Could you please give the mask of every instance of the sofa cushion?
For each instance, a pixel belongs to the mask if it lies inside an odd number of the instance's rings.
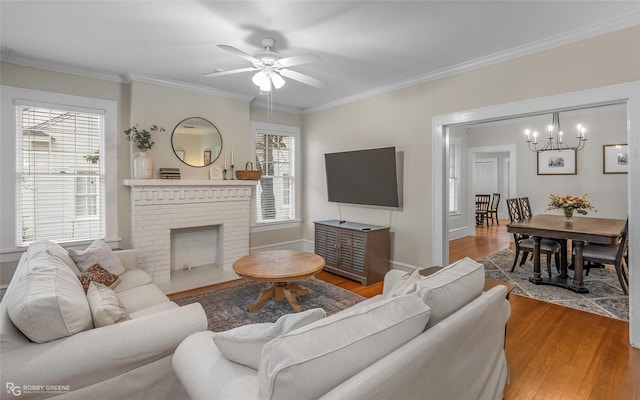
[[[84,271],[96,264],[100,264],[103,268],[116,275],[120,275],[125,272],[125,268],[122,262],[116,253],[106,243],[101,240],[95,240],[88,248],[83,251],[73,249],[69,249],[69,254],[76,264],[80,271]]]
[[[87,293],[87,297],[90,307],[94,325],[96,328],[113,324],[131,319],[131,318],[115,292],[107,286],[91,281]]]
[[[300,393],[305,393],[305,398],[319,398],[333,388],[404,344],[422,332],[429,318],[430,309],[414,294],[390,298],[372,303],[365,307],[358,307],[349,312],[327,317],[269,341],[263,348],[258,374],[261,399],[299,399]]]
[[[464,258],[420,280],[417,284],[417,294],[431,309],[431,317],[427,325],[428,328],[438,323],[467,304],[480,295],[483,289],[485,277],[483,264],[478,263],[467,257]]]
[[[118,293],[137,287],[153,283],[153,279],[151,277],[148,273],[141,269],[135,268],[137,269],[126,270],[123,274],[119,275],[120,283],[113,289]]]
[[[2,301],[7,301],[7,307],[9,316],[14,325],[27,337],[34,342],[41,343],[72,335],[85,330],[93,328],[93,324],[88,302],[82,286],[75,273],[62,261],[57,257],[53,257],[48,251],[30,247],[26,255],[26,262],[19,276],[13,276],[17,280],[10,296]]]
[[[61,261],[71,269],[76,274],[81,273],[73,260],[69,255],[66,249],[65,249],[58,244],[46,239],[40,239],[33,242],[29,245],[28,251],[31,255],[38,256],[42,253],[47,253],[49,256],[54,257]]]
[[[88,290],[91,282],[96,282],[104,285],[112,289],[117,286],[120,282],[120,278],[101,267],[98,263],[89,268],[85,271],[80,273],[78,277],[86,293]]]
[[[165,302],[169,302],[168,298],[155,284],[149,284],[118,292],[118,296],[129,313],[133,313],[156,305]]]
[[[133,319],[140,318],[145,316],[154,314],[181,307],[179,305],[171,301],[164,301],[166,302],[159,303],[153,306],[142,309],[135,312],[130,312],[130,317]]]
[[[320,308],[315,308],[298,313],[282,315],[275,323],[261,323],[245,325],[222,332],[214,332],[212,339],[223,355],[230,360],[257,370],[259,365],[261,353],[265,344],[272,339],[287,333],[325,317],[327,312]]]

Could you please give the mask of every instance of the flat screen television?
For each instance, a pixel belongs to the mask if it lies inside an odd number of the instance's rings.
[[[396,154],[395,147],[381,148],[351,151],[325,154],[325,161],[328,201],[333,202],[392,207],[399,207],[396,167]]]

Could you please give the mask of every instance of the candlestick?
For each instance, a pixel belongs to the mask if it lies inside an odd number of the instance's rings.
[[[235,152],[231,151],[231,164],[234,165],[234,153]]]
[[[224,168],[226,171],[227,167],[227,157],[225,152],[224,157]]]

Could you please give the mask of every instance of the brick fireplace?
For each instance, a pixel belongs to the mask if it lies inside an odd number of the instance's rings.
[[[132,246],[138,250],[139,266],[152,276],[155,283],[161,285],[170,282],[172,270],[177,270],[181,266],[172,266],[171,241],[172,231],[190,228],[203,228],[214,227],[217,231],[217,243],[209,244],[217,247],[216,251],[220,269],[231,270],[233,261],[249,253],[250,199],[255,181],[221,180],[151,180],[125,180],[124,184],[131,187],[131,234]]]

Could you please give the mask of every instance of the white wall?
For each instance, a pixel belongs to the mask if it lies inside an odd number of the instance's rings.
[[[640,80],[640,27],[630,28],[490,66],[406,88],[364,100],[307,115],[304,120],[305,144],[303,151],[305,174],[305,195],[304,238],[313,241],[313,221],[338,217],[337,205],[327,202],[323,158],[325,152],[384,146],[395,146],[404,153],[404,204],[402,209],[394,211],[354,206],[342,206],[343,219],[372,224],[390,225],[395,237],[392,244],[392,257],[395,261],[412,265],[425,266],[432,263],[433,194],[431,188],[434,174],[441,174],[441,168],[434,170],[432,164],[432,117],[451,113],[632,81]],[[533,179],[535,175],[533,153],[518,158],[518,169],[528,174],[525,180]],[[575,182],[588,184],[588,174],[600,167],[580,162],[580,174],[575,177]],[[554,181],[547,189],[557,191],[565,189],[562,178],[545,178]],[[591,200],[606,207],[600,193],[594,192]],[[518,192],[523,195],[530,195],[536,189],[532,186],[530,190]],[[536,177],[537,184],[547,185],[546,180]],[[624,180],[624,177],[612,177],[611,182]],[[591,142],[589,146],[595,151],[599,145]],[[602,131],[595,124],[589,130]],[[609,215],[608,210],[598,215]]]

